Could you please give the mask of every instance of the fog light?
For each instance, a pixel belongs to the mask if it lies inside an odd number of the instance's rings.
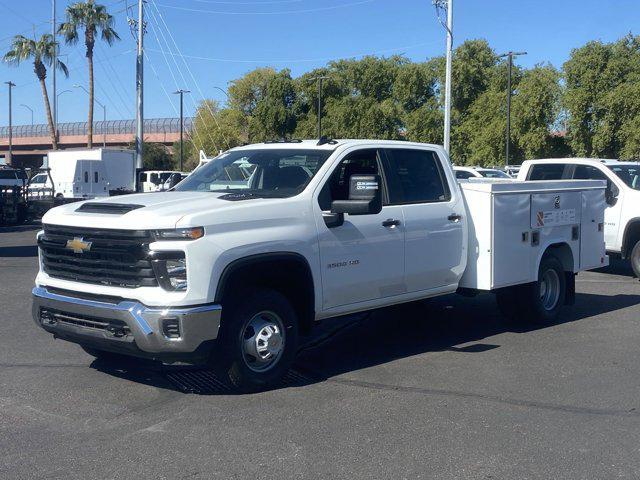
[[[187,289],[187,280],[186,263],[186,259],[182,258],[183,259],[167,260],[166,263],[167,276],[172,289],[177,290],[183,291]]]
[[[183,252],[152,252],[152,265],[158,282],[163,289],[170,291],[186,291],[188,286],[187,277],[186,259]]]

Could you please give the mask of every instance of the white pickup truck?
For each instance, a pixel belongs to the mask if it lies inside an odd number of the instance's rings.
[[[620,255],[625,259],[629,260],[636,276],[640,278],[640,163],[596,159],[577,158],[573,159],[560,159],[532,160],[524,162],[518,176],[518,180],[547,180],[580,179],[604,180],[607,184],[606,196],[607,206],[605,213],[605,239],[607,251]]]
[[[485,179],[457,182],[446,152],[440,146],[403,142],[353,140],[343,141],[323,140],[257,144],[231,149],[201,167],[171,191],[132,195],[60,206],[46,213],[38,237],[40,268],[33,293],[33,318],[37,324],[56,337],[77,343],[97,357],[115,352],[167,362],[208,363],[234,384],[249,391],[275,382],[285,374],[296,354],[299,336],[307,333],[321,319],[457,292],[494,291],[504,312],[523,319],[549,321],[556,317],[562,305],[573,302],[576,272],[607,265],[603,235],[605,184],[599,181],[508,182]]]

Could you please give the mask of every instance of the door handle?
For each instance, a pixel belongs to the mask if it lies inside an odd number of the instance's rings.
[[[396,219],[388,219],[382,222],[382,226],[386,227],[390,227],[392,228],[400,225],[401,223],[401,221]]]
[[[447,219],[450,221],[458,223],[462,218],[462,216],[458,214],[452,214],[447,217]]]

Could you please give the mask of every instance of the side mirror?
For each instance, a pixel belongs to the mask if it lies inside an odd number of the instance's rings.
[[[619,188],[610,180],[607,180],[607,186],[605,191],[605,195],[606,203],[611,206],[614,206],[617,202],[618,197],[620,192]]]
[[[380,175],[354,175],[350,177],[349,200],[336,200],[332,202],[331,208],[331,212],[335,214],[364,215],[375,214],[380,213],[382,206],[382,193],[381,186],[382,184]]]
[[[179,183],[181,179],[180,175],[176,174],[175,174],[170,177],[168,185],[168,189],[170,189],[174,187]]]

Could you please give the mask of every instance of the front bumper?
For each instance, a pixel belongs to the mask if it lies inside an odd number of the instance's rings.
[[[87,299],[48,291],[46,287],[34,287],[32,314],[36,324],[58,338],[99,349],[162,361],[168,363],[200,363],[207,358],[212,344],[218,335],[222,310],[221,305],[208,305],[189,307],[148,307],[136,301],[105,298]]]

